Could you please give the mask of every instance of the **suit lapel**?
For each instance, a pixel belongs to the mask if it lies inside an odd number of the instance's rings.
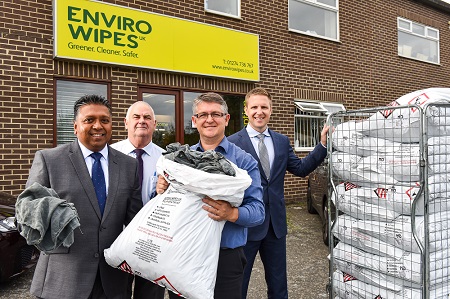
[[[70,151],[69,158],[75,170],[83,188],[88,197],[90,202],[100,220],[102,218],[101,215],[94,187],[82,153],[77,140],[75,140],[70,147]]]
[[[116,197],[117,191],[118,185],[119,187],[120,168],[118,163],[116,154],[112,151],[110,147],[108,145],[109,174],[109,182],[108,193],[104,214],[104,218],[107,218],[106,217],[110,211]]]
[[[248,134],[245,128],[242,130],[241,130],[239,134],[241,138],[241,148],[252,155],[258,162],[259,164],[259,158],[255,150]]]

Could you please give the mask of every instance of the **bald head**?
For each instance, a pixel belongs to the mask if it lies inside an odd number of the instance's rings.
[[[125,122],[125,126],[128,132],[128,138],[133,145],[137,148],[142,148],[149,144],[152,140],[152,136],[157,124],[153,108],[147,103],[143,101],[138,101],[130,106],[127,111]]]

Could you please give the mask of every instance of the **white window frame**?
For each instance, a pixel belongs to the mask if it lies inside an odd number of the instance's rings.
[[[400,17],[398,17],[397,20],[398,44],[398,54],[399,56],[428,63],[435,64],[440,64],[440,38],[439,29],[428,26]],[[400,35],[401,33],[409,35],[423,40],[426,47],[426,42],[436,42],[436,51],[437,61],[429,60],[428,58],[429,56],[424,53],[416,53],[414,57],[413,52],[414,50],[412,45],[404,44],[400,44]],[[423,33],[415,32],[414,27],[423,29]],[[429,49],[430,54],[432,49]],[[407,26],[400,26],[405,25]]]
[[[212,9],[208,7],[208,1],[212,1],[210,0],[204,0],[204,8],[206,12],[212,13],[229,17],[241,19],[241,0],[213,0],[215,1],[223,3],[226,2],[230,2],[228,3],[234,2],[237,8],[237,13],[236,15],[229,12],[217,10],[218,9]]]
[[[289,12],[288,15],[288,30],[294,32],[312,36],[323,39],[334,41],[339,41],[340,37],[339,28],[339,0],[336,0],[336,6],[333,6],[322,3],[318,0],[289,0],[289,5],[288,10],[290,11],[292,2],[297,2],[301,3],[322,9],[326,11],[332,12],[336,14],[336,38],[330,37],[331,36],[322,35],[318,34],[315,30],[309,30],[303,31],[299,29],[294,28],[293,29],[291,25],[292,21]]]
[[[338,111],[346,111],[345,106],[339,103],[323,102],[295,99],[294,103],[295,107],[294,122],[294,147],[295,151],[311,151],[320,141],[320,133],[327,119],[327,116]],[[306,130],[312,130],[311,134],[303,134],[301,133]],[[301,127],[303,122],[307,128],[304,131]],[[306,136],[309,140],[305,140],[305,136]]]
[[[56,95],[55,102],[55,132],[56,130],[54,144],[57,145],[68,143],[76,139],[76,135],[74,133],[73,121],[74,115],[74,103],[82,96],[89,94],[98,94],[107,98],[110,87],[108,83],[91,81],[86,81],[63,79],[56,79],[55,82]]]

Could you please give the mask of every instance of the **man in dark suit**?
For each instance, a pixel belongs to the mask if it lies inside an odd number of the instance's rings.
[[[74,131],[78,139],[71,143],[36,152],[27,183],[27,187],[36,182],[55,190],[59,197],[73,203],[78,213],[81,225],[79,230],[75,230],[74,242],[69,248],[61,247],[49,253],[41,253],[34,275],[31,287],[31,293],[39,298],[51,299],[108,298],[126,298],[127,283],[129,274],[109,266],[105,261],[103,251],[110,246],[142,206],[138,175],[138,164],[136,160],[111,148],[107,144],[111,137],[112,126],[111,108],[107,100],[97,95],[88,95],[80,98],[74,105]],[[92,172],[100,174],[96,177],[101,179],[102,184],[94,186],[91,176]],[[102,170],[99,170],[99,162]]]
[[[323,161],[327,153],[326,146],[328,126],[324,127],[321,133],[321,141],[307,157],[301,159],[296,156],[287,137],[271,130],[267,127],[272,111],[272,97],[264,88],[255,88],[246,95],[245,102],[245,112],[249,120],[249,125],[245,128],[229,137],[229,141],[234,143],[249,153],[257,160],[261,176],[261,183],[263,187],[263,197],[265,205],[265,221],[261,225],[249,228],[248,233],[248,240],[244,250],[247,260],[247,264],[244,271],[243,294],[242,298],[246,298],[249,281],[255,258],[259,250],[265,271],[265,277],[268,289],[268,299],[288,299],[286,260],[286,238],[287,232],[286,211],[284,197],[284,179],[286,170],[295,175],[305,177]]]

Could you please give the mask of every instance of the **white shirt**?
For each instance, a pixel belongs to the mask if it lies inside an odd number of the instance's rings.
[[[106,188],[106,192],[108,196],[109,178],[108,156],[108,148],[106,145],[100,152],[102,155],[102,159],[101,157],[100,161],[105,178]],[[93,152],[85,147],[78,139],[78,143],[80,147],[87,167],[90,175],[92,178],[92,167],[95,160],[94,158],[90,156]]]
[[[151,195],[155,192],[156,188],[157,177],[156,168],[156,163],[159,158],[165,150],[155,144],[151,142],[143,148],[144,152],[142,156],[143,161],[144,165],[143,173],[142,190],[142,199],[143,205],[150,201]],[[134,152],[135,148],[129,140],[130,139],[126,139],[113,144],[112,143],[111,147],[121,152],[134,158],[136,158],[136,154]]]
[[[274,158],[274,148],[273,141],[268,131],[268,127],[264,132],[262,132],[265,136],[264,141],[264,145],[265,143],[268,152],[270,165],[271,169],[273,164]],[[259,151],[258,147],[259,139],[256,135],[262,134],[254,129],[249,125],[247,125],[246,130],[249,136],[253,146],[259,158]]]

